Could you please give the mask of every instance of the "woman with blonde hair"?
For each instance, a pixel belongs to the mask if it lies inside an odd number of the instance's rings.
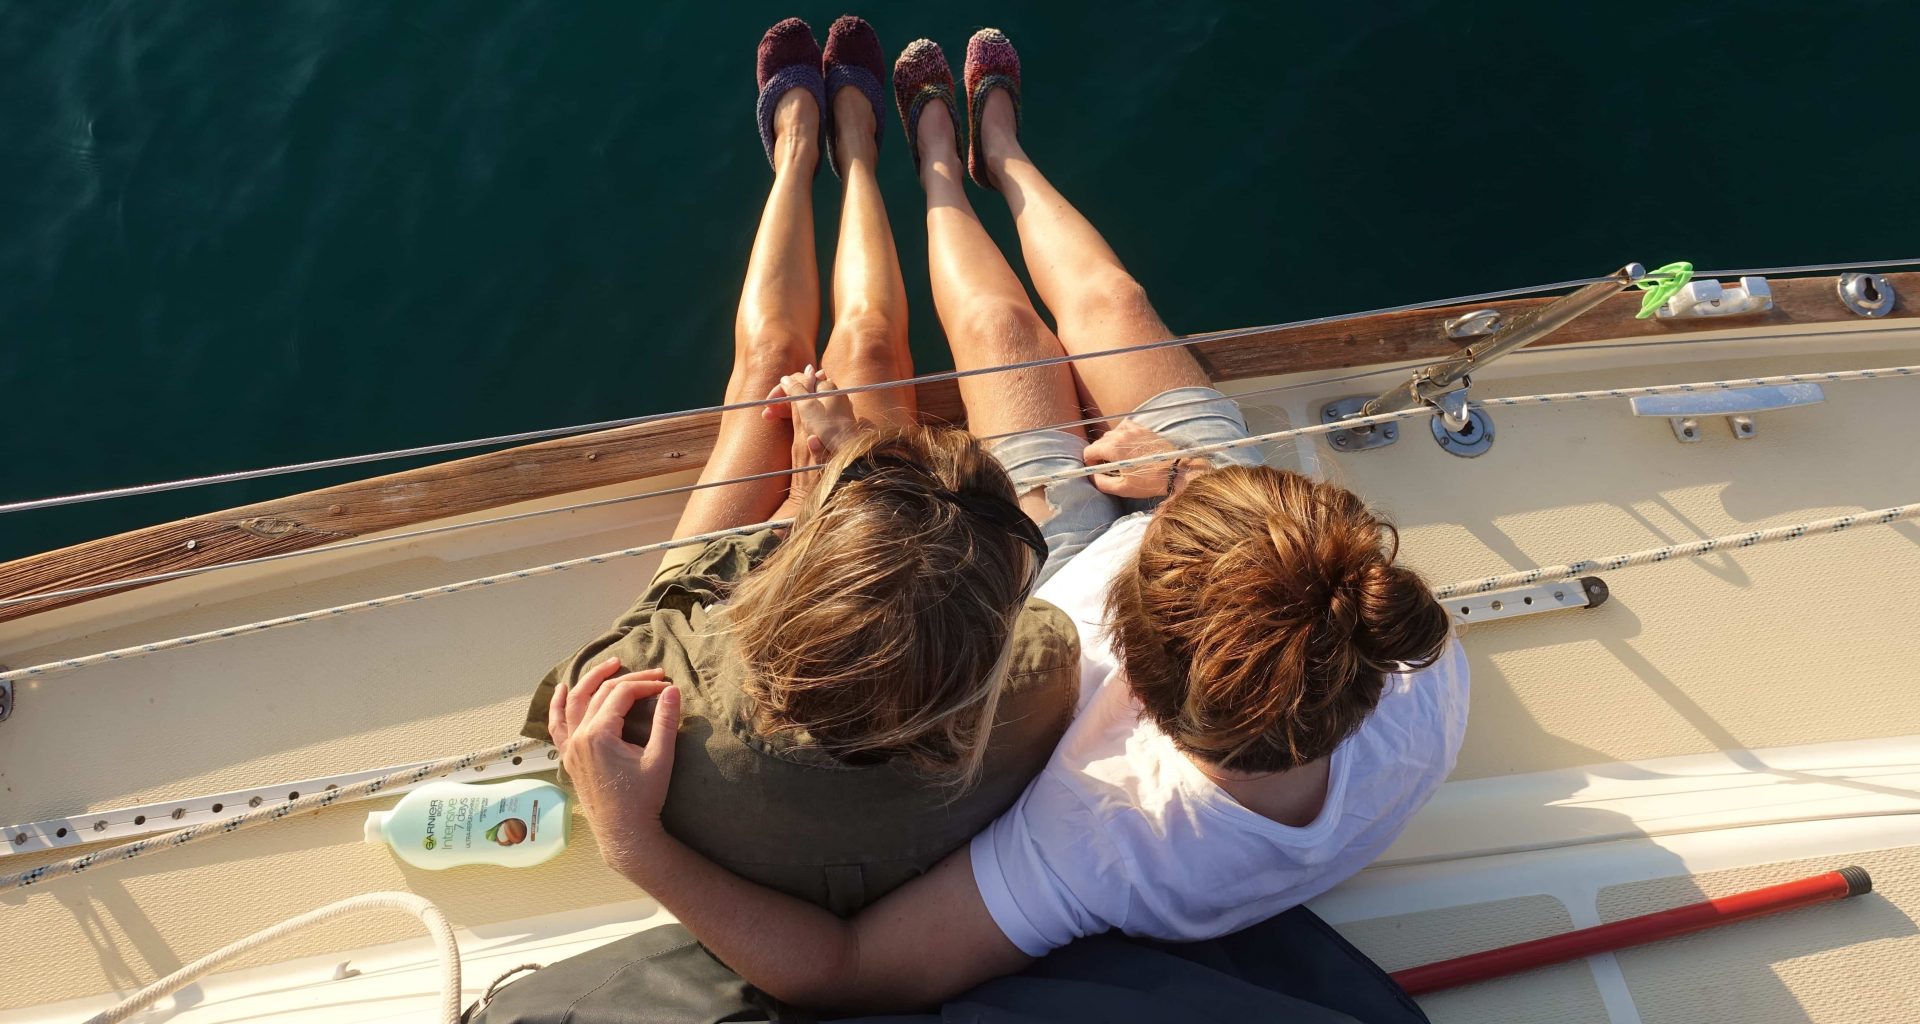
[[[1071,621],[1030,594],[1047,554],[1038,530],[1020,511],[1006,471],[969,433],[917,424],[911,386],[842,396],[815,392],[910,377],[903,285],[873,170],[878,145],[880,49],[871,27],[851,15],[834,22],[824,55],[804,22],[792,18],[769,29],[759,49],[760,131],[775,173],[739,304],[729,404],[785,393],[793,404],[725,412],[698,490],[690,496],[674,536],[687,537],[793,516],[790,531],[765,530],[671,550],[639,600],[608,629],[546,675],[534,697],[525,733],[565,746],[575,724],[604,705],[629,739],[644,740],[650,708],[632,705],[657,695],[681,714],[673,798],[655,812],[680,841],[747,877],[841,914],[855,910],[936,863],[1009,806],[1046,760],[1071,715],[1079,652]],[[812,365],[819,317],[810,196],[822,136],[845,193],[833,282],[835,321],[819,370]],[[593,790],[581,792],[603,847],[619,848],[620,822],[596,810]],[[808,469],[786,481],[777,470]]]
[[[1076,388],[1118,424],[1092,443],[1075,428],[1022,435],[994,448],[1015,475],[1165,454],[1159,465],[1064,482],[1021,496],[1055,554],[1040,593],[1076,620],[1084,648],[1076,716],[1049,763],[1010,810],[930,871],[847,922],[749,883],[697,856],[655,823],[675,745],[624,743],[590,712],[565,753],[622,828],[622,849],[608,860],[672,911],[708,949],[761,990],[802,1005],[891,1011],[928,1005],[1078,938],[1112,929],[1160,939],[1197,940],[1229,934],[1297,906],[1355,873],[1386,848],[1451,771],[1466,726],[1467,672],[1447,616],[1415,572],[1396,563],[1398,534],[1353,493],[1260,463],[1245,447],[1216,463],[1177,450],[1247,436],[1244,421],[1183,348],[1136,349],[1171,335],[1103,239],[1038,170],[1019,143],[1020,63],[1005,35],[987,28],[970,41],[965,79],[971,129],[967,168],[977,185],[1006,193],[1036,289],[1059,325],[1049,332],[973,214],[965,193],[951,74],[932,42],[912,43],[895,66],[895,92],[927,193],[935,296],[960,366],[1137,349],[1029,371],[1004,397],[1055,423],[1077,419]],[[663,737],[674,725],[674,708],[663,703],[655,721]]]

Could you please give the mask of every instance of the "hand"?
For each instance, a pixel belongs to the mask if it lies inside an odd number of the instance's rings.
[[[828,378],[824,371],[809,365],[799,372],[787,375],[768,394],[767,398],[796,397],[796,401],[763,407],[763,417],[770,419],[794,419],[796,437],[805,434],[819,438],[829,454],[858,427],[850,399],[842,394],[832,393],[836,387]],[[830,393],[816,395],[823,388]]]
[[[1172,496],[1188,480],[1205,472],[1208,465],[1204,459],[1179,459],[1176,467],[1176,460],[1166,460],[1102,473],[1091,478],[1096,488],[1108,494],[1124,498],[1154,498]],[[1084,460],[1088,467],[1174,451],[1177,447],[1157,433],[1129,419],[1124,419],[1085,449]],[[1173,487],[1169,488],[1169,472],[1174,474]]]
[[[618,871],[644,854],[649,842],[664,834],[660,821],[673,765],[675,741],[680,715],[680,694],[658,668],[619,675],[620,661],[614,656],[587,669],[571,689],[556,687],[549,707],[548,730],[574,785],[580,805],[600,844],[603,858]],[[639,701],[656,698],[649,741],[644,747],[627,742],[622,734],[626,716]]]
[[[799,373],[787,375],[769,394],[769,398],[784,396],[814,396],[783,404],[764,407],[763,413],[770,418],[791,418],[795,421],[790,464],[796,469],[825,465],[834,450],[858,429],[850,401],[842,394],[815,395],[822,385],[831,390],[834,386],[824,373],[809,365]],[[815,472],[802,472],[791,478],[789,499],[775,518],[783,518],[799,507],[811,491],[819,474]]]

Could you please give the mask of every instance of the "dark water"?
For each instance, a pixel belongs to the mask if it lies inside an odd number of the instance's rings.
[[[728,361],[735,292],[769,174],[752,125],[752,48],[767,23],[796,12],[823,31],[838,10],[752,2],[46,3],[0,4],[0,501],[687,407],[717,399]],[[1107,234],[1179,331],[1232,327],[1600,273],[1631,259],[1728,267],[1913,255],[1920,192],[1910,186],[1920,154],[1912,102],[1920,6],[1909,2],[1614,4],[1502,3],[866,5],[889,51],[927,34],[957,59],[974,27],[994,23],[1011,34],[1026,58],[1026,143],[1038,161]],[[350,470],[0,518],[0,558],[362,475]],[[916,316],[911,332],[922,371],[949,365],[926,291],[920,196],[892,117],[881,168]],[[823,260],[833,244],[835,179],[823,173],[817,190]],[[1013,239],[1004,205],[981,193],[982,212],[1003,243]]]

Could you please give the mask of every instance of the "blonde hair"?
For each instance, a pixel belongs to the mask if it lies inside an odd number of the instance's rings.
[[[970,433],[945,427],[871,428],[843,446],[820,473],[785,542],[737,586],[727,616],[750,673],[746,686],[760,734],[802,733],[846,763],[867,764],[899,757],[930,779],[965,786],[977,778],[1011,654],[1011,634],[1039,565],[1022,541],[956,501],[1000,500],[1018,512],[1012,484],[1004,470]]]
[[[1144,538],[1134,570],[1117,575],[1108,595],[1108,617],[1130,687],[1145,711],[1181,749],[1229,770],[1281,771],[1330,755],[1376,708],[1387,672],[1431,663],[1444,650],[1451,620],[1415,571],[1396,564],[1398,532],[1345,488],[1269,467],[1230,467],[1197,478],[1158,511]]]

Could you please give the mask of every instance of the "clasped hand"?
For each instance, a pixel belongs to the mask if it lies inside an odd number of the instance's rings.
[[[588,668],[571,689],[557,686],[549,706],[548,729],[608,865],[625,872],[655,836],[662,834],[661,816],[673,767],[675,742],[680,716],[680,693],[659,668],[620,674],[620,660],[613,656]],[[629,743],[622,734],[628,713],[641,701],[655,698],[650,736],[645,746]]]

